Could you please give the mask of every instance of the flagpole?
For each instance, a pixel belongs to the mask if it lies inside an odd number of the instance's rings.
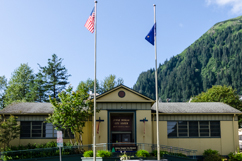
[[[156,115],[157,131],[157,160],[160,160],[160,151],[159,136],[159,121],[158,106],[158,88],[157,73],[157,46],[156,41],[157,43],[156,38],[156,6],[154,3],[153,7],[154,5],[154,26],[155,24],[154,29],[154,37],[155,53],[155,82],[156,98]]]
[[[93,130],[94,128],[93,132],[94,130],[93,143],[93,161],[96,161],[96,58],[97,40],[96,42],[97,36],[97,1],[95,1],[95,15],[94,28],[95,36],[94,34],[95,39],[94,42],[95,40],[94,45],[95,46],[94,53],[94,60],[95,58],[94,63],[95,61],[94,67],[94,71],[95,69],[94,74],[95,72],[94,77],[94,123]]]

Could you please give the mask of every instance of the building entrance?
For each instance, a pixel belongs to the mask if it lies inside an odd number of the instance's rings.
[[[128,113],[110,113],[110,129],[109,133],[111,146],[112,150],[114,147],[115,151],[119,151],[118,149],[134,146],[135,140],[135,114],[134,112],[130,113],[126,112]]]

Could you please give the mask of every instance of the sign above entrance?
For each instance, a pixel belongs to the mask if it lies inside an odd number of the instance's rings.
[[[116,117],[112,117],[111,120],[111,130],[114,131],[132,131],[132,117],[128,116],[114,116]]]

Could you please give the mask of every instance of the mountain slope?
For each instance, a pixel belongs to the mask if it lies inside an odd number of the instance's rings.
[[[187,101],[190,97],[198,94],[212,87],[212,85],[230,85],[234,88],[236,88],[239,94],[242,94],[242,80],[241,82],[242,74],[242,15],[240,17],[217,23],[197,40],[180,54],[171,58],[171,59],[158,67],[158,83],[159,97],[164,101],[169,98],[173,101]],[[154,69],[151,69],[146,72],[142,72],[139,76],[137,81],[133,88],[133,89],[154,99],[155,99],[155,84]]]

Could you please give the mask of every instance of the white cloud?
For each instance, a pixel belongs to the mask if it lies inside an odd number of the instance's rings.
[[[231,7],[231,12],[234,14],[241,14],[242,12],[242,0],[206,0],[207,5],[210,5],[215,4],[219,6],[231,6],[232,8]]]

